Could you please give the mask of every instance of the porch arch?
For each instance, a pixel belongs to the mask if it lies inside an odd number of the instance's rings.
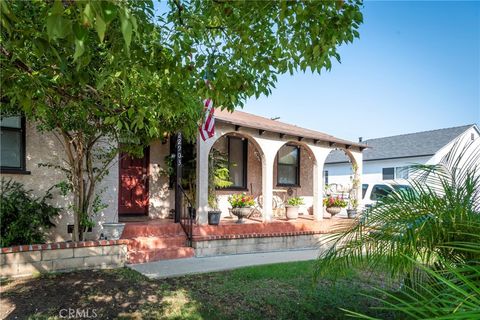
[[[297,196],[303,198],[305,204],[301,206],[300,210],[304,215],[313,214],[315,181],[314,180],[314,172],[317,165],[317,160],[314,152],[309,144],[303,141],[293,140],[285,140],[276,153],[275,160],[273,164],[274,174],[274,178],[273,182],[275,189],[282,190],[282,193],[287,191],[287,194],[283,194],[282,198],[286,199]],[[279,162],[280,153],[286,146],[293,146],[298,148],[298,166],[296,174],[295,183],[289,185],[288,181],[281,181],[280,176],[282,173]],[[285,174],[289,173],[283,172]]]
[[[217,129],[213,137],[204,141],[199,137],[197,137],[197,191],[196,195],[197,215],[197,221],[199,224],[203,224],[207,223],[208,199],[208,162],[210,153],[214,147],[215,144],[222,138],[230,136],[243,138],[248,140],[248,142],[252,144],[260,159],[262,170],[262,191],[263,193],[264,168],[265,164],[268,160],[265,154],[265,145],[259,142],[253,135],[242,131],[230,130],[221,130],[221,128],[215,128]],[[248,179],[246,182],[248,187]]]
[[[347,148],[343,146],[328,148],[319,158],[319,163],[322,169],[321,174],[324,178],[324,169],[327,158],[332,152],[342,152],[351,165],[351,175],[347,175],[350,177],[344,179],[341,184],[344,192],[349,194],[349,198],[357,200],[357,207],[361,202],[361,191],[362,163],[362,150],[355,148]],[[325,183],[324,179],[318,181],[318,183],[322,185],[322,195],[324,191],[330,192],[329,190],[325,190]],[[323,206],[323,202],[321,202],[322,214],[324,209]]]

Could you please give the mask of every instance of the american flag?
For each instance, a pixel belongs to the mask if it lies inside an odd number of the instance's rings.
[[[199,129],[202,140],[205,141],[210,138],[214,136],[215,130],[215,121],[213,103],[212,99],[208,98],[204,100],[204,108],[205,114],[203,123],[200,124]],[[211,83],[209,82],[207,73],[205,73],[204,79],[205,85],[211,88]]]
[[[213,103],[212,99],[205,99],[204,101],[205,115],[203,123],[199,126],[199,129],[202,140],[204,141],[214,136],[215,128],[215,121]]]

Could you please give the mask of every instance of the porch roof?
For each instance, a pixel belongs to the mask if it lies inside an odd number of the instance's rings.
[[[215,118],[220,121],[242,127],[250,128],[272,132],[302,138],[307,138],[315,140],[328,142],[334,144],[339,144],[347,146],[355,146],[364,149],[368,147],[367,145],[338,138],[321,132],[303,128],[290,124],[248,113],[236,110],[233,113],[226,110],[215,110]]]

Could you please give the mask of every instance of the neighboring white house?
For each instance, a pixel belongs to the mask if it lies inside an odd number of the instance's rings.
[[[480,130],[476,124],[468,125],[393,136],[373,139],[363,141],[369,148],[363,152],[363,166],[362,183],[365,185],[379,183],[383,181],[390,181],[394,180],[400,182],[404,181],[409,178],[409,166],[416,164],[435,164],[439,162],[444,155],[450,151],[455,142],[460,140],[465,143],[480,138]],[[325,163],[324,174],[325,184],[336,184],[347,185],[351,184],[352,178],[352,167],[344,153],[338,150],[329,154]]]

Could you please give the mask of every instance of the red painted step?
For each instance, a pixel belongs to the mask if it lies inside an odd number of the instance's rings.
[[[154,261],[171,259],[188,258],[194,256],[194,249],[190,247],[171,247],[169,248],[165,248],[153,250],[149,250],[131,251],[129,249],[128,256],[128,263],[134,264]]]
[[[132,238],[128,246],[130,250],[150,250],[167,248],[174,247],[182,247],[186,246],[186,237],[183,235],[175,235],[177,236],[159,237],[155,236],[147,237],[140,237]]]
[[[194,249],[186,246],[187,242],[187,238],[180,224],[170,223],[163,221],[151,220],[147,222],[136,222],[126,223],[121,239],[130,239],[127,256],[128,263],[135,264],[161,260],[172,259],[185,258],[194,256]]]
[[[128,239],[136,237],[161,236],[172,235],[180,235],[185,234],[180,224],[173,224],[175,223],[167,224],[139,223],[126,223],[122,236],[122,238]]]

